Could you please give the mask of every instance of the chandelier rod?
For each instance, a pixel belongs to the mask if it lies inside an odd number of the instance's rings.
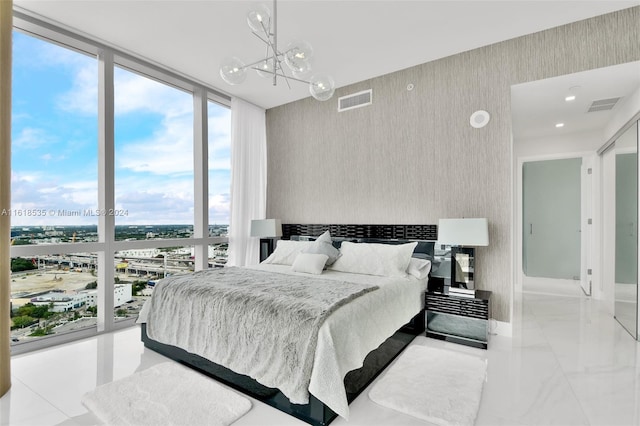
[[[277,46],[277,1],[273,0],[273,24],[274,22],[273,32],[274,46],[272,47],[274,56],[273,57],[273,69],[277,72],[276,62],[280,62],[277,57],[278,53]],[[274,71],[273,81],[273,86],[277,86],[277,75]]]
[[[269,42],[263,38],[257,33],[253,31],[252,30],[252,34],[255,36],[268,46],[269,46]]]
[[[268,70],[261,69],[256,67],[251,67],[251,69],[265,73],[270,73],[276,75],[274,76],[279,76],[285,78],[285,80],[289,79],[300,82],[308,84],[311,84],[311,82],[307,80],[303,80],[295,77],[289,76],[272,71]],[[281,66],[280,69],[282,69]],[[248,65],[247,68],[249,67]]]
[[[249,64],[245,65],[242,68],[244,69],[249,68],[258,69],[253,67],[260,63],[265,62],[265,58],[263,58],[259,60]],[[260,70],[263,71],[265,70]]]

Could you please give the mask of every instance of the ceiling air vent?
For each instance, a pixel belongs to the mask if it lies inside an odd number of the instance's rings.
[[[598,100],[593,102],[590,106],[587,112],[605,111],[613,109],[614,107],[621,98],[620,97],[614,98]]]
[[[367,90],[363,91],[353,94],[344,96],[338,98],[338,111],[340,112],[348,110],[366,106],[372,104],[372,89]]]

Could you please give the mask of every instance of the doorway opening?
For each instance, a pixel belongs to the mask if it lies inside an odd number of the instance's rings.
[[[573,296],[590,295],[592,284],[590,263],[591,206],[592,178],[593,170],[590,156],[569,156],[569,158],[522,158],[519,165],[520,179],[519,189],[521,201],[520,228],[521,252],[520,257],[522,290]]]

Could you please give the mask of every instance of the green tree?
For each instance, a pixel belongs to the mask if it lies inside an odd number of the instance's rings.
[[[20,307],[16,310],[16,315],[19,316],[32,316],[33,310],[35,309],[35,305],[32,303],[26,303],[26,304]]]
[[[97,281],[95,281],[88,283],[85,287],[85,289],[96,289],[97,287]]]
[[[147,284],[147,282],[142,280],[137,280],[133,282],[132,287],[132,295],[134,296],[138,295],[140,291],[146,288]]]
[[[13,318],[13,325],[12,329],[21,328],[23,328],[31,325],[37,322],[37,320],[32,317],[25,315],[21,316],[18,316]]]
[[[37,306],[33,309],[32,316],[36,318],[44,318],[44,319],[48,318],[53,315],[53,314],[54,313],[49,311],[50,306],[44,305],[39,305],[41,306]]]
[[[48,310],[53,307],[53,302],[48,305],[41,305],[37,306],[32,303],[28,303],[17,309],[16,314],[18,316],[29,316],[35,318],[42,318],[46,319],[53,315],[53,313]]]
[[[127,312],[125,309],[118,309],[116,312],[116,316],[118,317],[122,317],[126,316]]]
[[[31,260],[18,257],[19,258],[12,258],[11,261],[11,271],[15,272],[19,272],[21,271],[37,269],[37,267]]]

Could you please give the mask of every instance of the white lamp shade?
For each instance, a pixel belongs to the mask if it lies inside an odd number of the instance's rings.
[[[260,220],[252,220],[251,224],[250,237],[256,237],[273,238],[282,236],[282,228],[280,219],[264,219]]]
[[[461,246],[489,246],[488,226],[488,222],[486,218],[453,218],[451,219],[440,219],[438,226],[438,242],[441,244]]]

